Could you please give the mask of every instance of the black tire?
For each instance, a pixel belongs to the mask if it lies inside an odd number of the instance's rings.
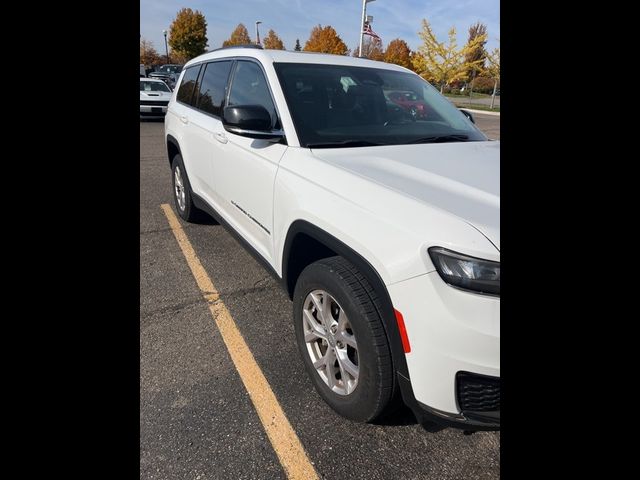
[[[176,210],[182,219],[188,222],[194,222],[201,218],[202,212],[193,203],[191,186],[186,172],[182,158],[180,154],[176,154],[172,160],[172,182],[174,203],[176,208]],[[179,191],[176,187],[176,170],[178,170],[183,183],[184,197],[184,207],[182,207],[179,198]]]
[[[339,414],[354,421],[369,422],[382,414],[392,398],[394,389],[392,359],[389,345],[382,321],[375,306],[377,295],[363,276],[352,264],[343,258],[337,256],[320,260],[306,267],[298,278],[295,289],[293,302],[294,316],[294,326],[298,347],[308,373],[316,389],[323,399]],[[304,337],[303,312],[307,295],[315,290],[323,290],[333,297],[346,314],[357,342],[358,365],[359,371],[357,384],[354,390],[346,395],[341,395],[331,390],[313,365]]]

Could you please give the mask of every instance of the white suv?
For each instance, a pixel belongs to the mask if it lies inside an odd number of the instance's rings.
[[[435,423],[471,430],[500,429],[500,312],[499,141],[489,141],[475,126],[468,113],[462,113],[419,76],[400,66],[351,57],[235,47],[216,50],[191,60],[184,67],[165,119],[166,144],[178,214],[188,222],[205,210],[232,231],[287,291],[293,301],[293,322],[301,357],[318,392],[335,411],[355,421],[372,421],[397,397],[405,401],[422,424]],[[394,92],[412,92],[412,102],[392,101]]]

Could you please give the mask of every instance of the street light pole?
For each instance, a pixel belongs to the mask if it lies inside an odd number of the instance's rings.
[[[261,21],[257,21],[255,22],[256,30],[256,35],[257,41],[255,42],[259,45],[260,45],[260,41],[258,25],[262,23]]]
[[[170,64],[169,53],[168,55],[167,37],[167,31],[163,29],[163,33],[165,42],[166,56],[167,60],[167,64]]]
[[[359,52],[358,57],[362,57],[363,40],[364,34],[364,28],[366,16],[366,4],[376,0],[363,0],[362,9],[362,15],[360,27],[360,35]]]

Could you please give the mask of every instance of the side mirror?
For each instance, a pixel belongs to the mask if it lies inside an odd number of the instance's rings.
[[[275,141],[285,138],[283,130],[272,130],[271,125],[272,120],[268,111],[262,105],[240,105],[238,106],[228,106],[224,108],[222,119],[223,127],[227,131],[234,134],[251,138]]]
[[[460,113],[461,111],[471,122],[475,124],[475,121],[473,116],[469,111],[462,109],[460,109]]]

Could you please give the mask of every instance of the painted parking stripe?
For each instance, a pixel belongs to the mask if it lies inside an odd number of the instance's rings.
[[[222,301],[213,283],[198,258],[176,215],[168,204],[161,204],[162,209],[195,279],[205,299],[233,362],[251,399],[266,433],[281,464],[288,478],[292,480],[311,480],[319,478],[297,435],[293,429],[269,384],[249,349],[228,310]]]

